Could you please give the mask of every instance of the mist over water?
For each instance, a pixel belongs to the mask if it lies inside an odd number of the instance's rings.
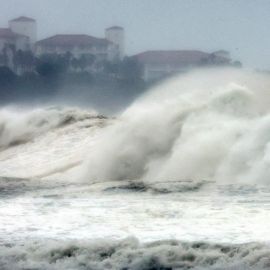
[[[269,143],[270,121],[269,108],[270,100],[269,96],[270,84],[269,76],[245,70],[231,69],[211,69],[209,70],[199,70],[173,78],[155,87],[136,101],[122,113],[115,124],[103,130],[94,146],[89,153],[88,161],[83,170],[81,178],[90,181],[140,179],[149,182],[155,181],[182,180],[211,180],[223,183],[231,182],[258,183],[267,183],[269,174]]]
[[[175,0],[117,0],[43,1],[1,0],[0,32],[0,270],[270,270],[270,77],[269,52],[270,0],[251,1]]]
[[[231,69],[210,69],[195,71],[172,78],[151,89],[115,117],[105,117],[92,110],[69,106],[3,107],[0,112],[0,269],[53,269],[103,269],[131,269],[135,270],[174,269],[269,269],[269,243],[270,197],[269,180],[270,100],[269,96],[270,82],[269,76],[245,70]]]
[[[7,148],[19,145],[26,145],[20,151],[21,155],[26,153],[31,147],[43,149],[50,136],[54,136],[54,145],[62,150],[55,151],[51,149],[51,153],[58,153],[59,159],[62,151],[72,153],[77,146],[85,149],[85,155],[79,154],[73,159],[80,160],[74,179],[89,183],[116,180],[139,180],[149,184],[166,181],[215,181],[219,183],[234,183],[267,184],[269,172],[269,146],[270,118],[269,109],[270,99],[269,95],[270,83],[269,75],[257,73],[251,71],[228,68],[198,70],[172,78],[154,87],[141,96],[114,119],[106,119],[93,110],[68,107],[64,106],[39,107],[31,108],[15,106],[11,107],[5,107],[0,110],[0,148],[13,152]],[[83,138],[84,145],[72,144],[65,148],[61,146],[64,140],[77,142],[78,138]],[[91,130],[87,131],[84,127],[97,125],[98,134],[93,141]],[[48,163],[42,162],[43,171],[50,170]],[[12,175],[18,177],[26,177],[18,172],[13,170]],[[33,171],[26,175],[30,177],[40,174]],[[107,124],[102,128],[98,128],[100,121]],[[66,138],[61,138],[66,129]],[[95,118],[100,118],[96,123]]]
[[[53,106],[45,108],[34,108],[30,109],[26,107],[14,106],[12,107],[5,107],[0,110],[0,148],[5,148],[14,145],[19,144],[26,143],[38,136],[56,128],[78,121],[88,119],[95,118],[98,114],[94,111],[89,111],[79,110],[75,108],[67,108],[63,109],[60,107],[55,107]]]

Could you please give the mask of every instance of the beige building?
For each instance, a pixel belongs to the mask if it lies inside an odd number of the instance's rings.
[[[60,34],[62,35],[57,35],[41,40],[36,43],[35,50],[37,57],[46,54],[61,54],[72,53],[73,57],[78,58],[84,55],[90,54],[95,56],[99,60],[106,60],[109,51],[112,44],[107,40],[103,38],[98,38],[87,35],[81,35],[77,34],[71,35],[66,35]]]
[[[33,49],[36,38],[36,21],[30,18],[21,16],[8,22],[10,27],[6,28],[0,28],[0,65],[9,67],[11,69],[17,72],[14,66],[14,56],[17,51],[29,51]]]
[[[33,19],[26,17],[23,17],[23,16],[9,21],[9,27],[7,28],[0,28],[0,52],[5,48],[9,47],[10,49],[11,47],[15,50],[21,50],[23,51],[30,50],[33,46],[36,41],[36,21]]]
[[[30,47],[33,49],[35,44],[37,40],[37,25],[35,20],[34,19],[22,16],[20,17],[9,21],[9,28],[12,32],[25,36],[29,38]]]
[[[112,43],[112,50],[110,55],[108,56],[112,59],[110,60],[123,60],[123,59],[125,55],[125,43],[124,30],[122,27],[118,26],[113,26],[106,29],[105,30],[105,38]]]
[[[3,52],[3,50],[8,48],[10,49],[19,50],[23,50],[23,51],[31,49],[30,48],[30,46],[29,37],[16,33],[12,31],[8,28],[0,28],[0,52]]]
[[[225,57],[224,55],[217,55],[195,50],[160,50],[158,51],[148,51],[135,55],[134,58],[142,65],[143,71],[143,79],[146,81],[152,81],[178,73],[184,72],[190,70],[188,69],[214,64],[226,64],[230,62],[230,59]]]
[[[124,55],[124,32],[123,28],[119,27],[112,27],[105,30],[105,38],[99,38],[88,35],[82,34],[61,34],[50,37],[36,42],[35,49],[36,55],[39,56],[46,54],[62,54],[71,53],[75,58],[79,58],[83,55],[95,55],[96,60],[100,61],[105,60],[115,60],[122,59]]]

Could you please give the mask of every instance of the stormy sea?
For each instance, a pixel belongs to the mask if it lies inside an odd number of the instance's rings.
[[[0,270],[111,270],[235,269],[270,269],[270,82],[269,75],[235,69],[212,69],[194,71],[168,80],[154,87],[117,115],[107,116],[88,108],[65,106],[8,106],[0,108]]]

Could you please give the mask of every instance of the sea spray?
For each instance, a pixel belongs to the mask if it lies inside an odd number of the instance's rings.
[[[70,177],[76,181],[81,180],[88,183],[121,180],[138,180],[149,186],[157,186],[157,182],[194,181],[207,181],[257,183],[268,183],[270,120],[269,110],[270,98],[270,80],[268,75],[245,70],[231,69],[211,69],[194,71],[187,74],[183,74],[164,82],[150,90],[139,98],[120,115],[115,119],[101,119],[97,113],[76,108],[40,108],[36,109],[4,108],[0,110],[0,154],[1,165],[0,172],[2,176],[17,177],[61,178],[66,180],[68,176],[67,172],[76,167],[74,174]]]
[[[83,120],[95,117],[97,116],[97,113],[93,111],[85,111],[74,108],[49,107],[45,108],[35,108],[33,109],[16,107],[5,107],[0,110],[0,148],[27,142],[37,136],[58,127],[76,122],[77,121]]]
[[[85,110],[77,108],[65,107],[58,107],[22,108],[17,106],[0,108],[0,176],[5,176],[13,178],[41,179],[46,178],[52,178],[54,181],[60,178],[61,180],[68,181],[67,172],[74,169],[82,164],[85,158],[84,151],[93,143],[96,132],[109,122],[107,118],[91,110]],[[78,177],[76,173],[76,177],[70,176],[75,182]]]
[[[103,131],[95,145],[89,153],[89,157],[81,178],[91,181],[138,179],[146,181],[183,180],[191,179],[196,180],[235,181],[246,180],[246,175],[250,175],[248,181],[264,182],[268,173],[268,167],[263,165],[268,159],[269,123],[268,118],[270,99],[270,76],[244,70],[230,69],[212,69],[208,70],[198,70],[169,80],[156,87],[141,97],[122,113],[117,122]],[[255,175],[253,171],[255,162],[257,167]],[[242,155],[246,161],[243,165]],[[242,150],[246,153],[241,155]]]

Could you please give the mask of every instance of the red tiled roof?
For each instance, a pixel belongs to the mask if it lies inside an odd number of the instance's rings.
[[[208,57],[209,57],[210,54],[201,51],[191,50],[165,50],[161,51],[148,51],[138,54],[134,56],[138,61],[144,64],[159,64],[182,65],[190,65],[197,64],[201,62]]]
[[[7,28],[0,28],[0,38],[11,38],[22,37],[26,37],[26,36],[12,32],[11,29]]]
[[[123,28],[119,26],[113,26],[111,27],[105,29],[107,30],[123,30]]]
[[[10,21],[13,22],[34,22],[35,20],[31,18],[23,16],[16,18]]]
[[[99,45],[107,45],[111,43],[107,40],[103,38],[98,38],[86,35],[75,34],[72,35],[57,35],[41,40],[37,42],[37,45],[48,46],[58,46],[69,47],[80,46]]]

